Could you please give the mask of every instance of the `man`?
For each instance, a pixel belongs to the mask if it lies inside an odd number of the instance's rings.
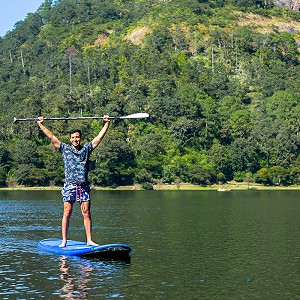
[[[80,204],[81,210],[83,217],[85,230],[86,232],[87,244],[93,246],[99,245],[93,241],[91,233],[92,229],[92,225],[90,207],[90,189],[88,181],[88,172],[89,158],[91,153],[101,142],[109,128],[110,122],[109,116],[105,115],[103,118],[104,122],[104,126],[96,137],[90,142],[82,146],[81,143],[81,131],[77,129],[70,131],[70,139],[71,145],[62,142],[48,129],[43,125],[44,117],[38,117],[38,125],[44,133],[50,140],[56,149],[60,151],[63,157],[65,174],[65,182],[62,190],[62,194],[64,209],[62,220],[62,242],[59,247],[65,247],[67,243],[67,235],[69,226],[69,222],[73,209],[73,205],[77,200]]]

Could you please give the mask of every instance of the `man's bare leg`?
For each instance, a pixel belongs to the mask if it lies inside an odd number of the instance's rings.
[[[85,201],[81,203],[81,209],[84,221],[84,225],[86,233],[87,243],[89,245],[93,246],[97,246],[100,244],[95,243],[92,239],[92,234],[91,236],[92,228],[92,223],[90,209],[90,201]]]
[[[73,207],[73,203],[68,202],[64,202],[64,209],[62,221],[62,242],[59,246],[60,248],[65,247],[67,243],[67,237],[69,225],[69,221],[72,214]]]

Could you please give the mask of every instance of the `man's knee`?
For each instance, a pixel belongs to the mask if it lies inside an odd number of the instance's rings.
[[[81,208],[82,214],[84,218],[90,218],[90,207],[88,202],[84,202],[83,204],[82,202]]]
[[[65,202],[64,207],[63,217],[69,219],[71,217],[73,205],[70,203],[66,203]]]

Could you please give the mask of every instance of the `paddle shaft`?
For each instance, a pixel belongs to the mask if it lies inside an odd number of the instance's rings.
[[[103,119],[103,117],[51,117],[47,118],[44,118],[44,120],[86,120]],[[133,114],[125,116],[121,116],[109,117],[109,119],[114,119],[112,120],[119,119],[133,119],[146,118],[150,116],[146,113],[135,113],[137,114]],[[14,117],[14,123],[18,122],[19,121],[37,121],[40,119],[36,118],[18,118]]]

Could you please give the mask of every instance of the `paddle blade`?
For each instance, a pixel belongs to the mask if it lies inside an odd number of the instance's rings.
[[[133,114],[125,116],[120,117],[120,119],[135,119],[144,118],[148,118],[149,116],[149,114],[147,113],[136,113],[134,114]]]

